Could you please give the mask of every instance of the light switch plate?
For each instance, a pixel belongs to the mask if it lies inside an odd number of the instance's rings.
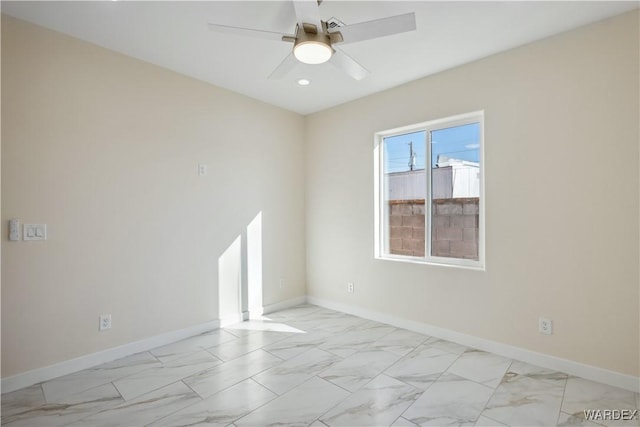
[[[46,224],[23,224],[23,240],[47,240],[47,233]]]
[[[21,239],[20,232],[20,221],[17,219],[12,219],[10,220],[9,221],[9,240],[12,241],[18,241]]]

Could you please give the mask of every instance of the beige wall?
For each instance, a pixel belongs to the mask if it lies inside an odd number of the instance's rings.
[[[305,276],[309,295],[378,311],[632,375],[639,375],[639,161],[638,12],[633,12],[306,117],[299,116],[162,69],[4,16],[2,31],[2,378],[112,347],[219,318],[218,284],[220,259],[262,211],[264,304],[271,304],[304,294]],[[373,134],[377,131],[480,109],[485,110],[487,272],[373,260]],[[7,242],[7,219],[48,224],[49,238],[46,242]],[[539,315],[553,318],[556,334],[547,337],[536,333]],[[97,333],[97,316],[112,313],[113,330]],[[199,162],[210,165],[207,177],[196,176]],[[346,293],[347,281],[355,281],[355,293]],[[288,286],[278,288],[281,276]]]
[[[307,242],[307,288],[311,296],[423,322],[467,334],[632,375],[639,375],[639,231],[638,227],[639,89],[639,14],[635,11],[395,88],[390,90],[307,117],[307,178],[306,182]],[[478,110],[485,110],[486,222],[486,272],[373,260],[373,134],[378,131]],[[553,318],[555,331],[550,337],[538,334],[537,323],[540,316]],[[355,282],[355,293],[346,293],[346,282]]]
[[[8,376],[218,318],[218,259],[258,214],[262,211],[263,279],[265,305],[304,295],[304,119],[300,116],[39,27],[2,16],[2,377]],[[27,223],[47,223],[49,238],[46,242],[8,242],[7,220],[16,217]],[[103,333],[97,331],[99,313],[113,315],[113,329]],[[209,164],[209,174],[203,178],[197,175],[198,163]],[[279,288],[279,277],[286,279],[285,289]]]

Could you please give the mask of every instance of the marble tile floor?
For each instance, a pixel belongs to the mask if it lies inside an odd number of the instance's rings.
[[[2,395],[1,425],[36,427],[78,426],[158,427],[195,426],[452,426],[588,426],[619,425],[640,427],[637,416],[628,420],[607,420],[604,412],[592,420],[585,419],[585,410],[625,410],[610,418],[632,415],[640,403],[638,394],[391,326],[311,305],[302,305],[227,327]]]

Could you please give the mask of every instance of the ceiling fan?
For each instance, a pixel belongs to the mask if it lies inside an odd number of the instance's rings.
[[[209,28],[214,31],[285,42],[293,43],[293,50],[276,68],[270,75],[268,79],[276,79],[284,77],[294,68],[298,61],[308,64],[320,64],[328,61],[356,80],[360,80],[368,76],[370,72],[345,53],[335,47],[335,45],[352,43],[415,30],[416,28],[415,16],[414,12],[350,25],[345,25],[336,19],[325,21],[320,20],[319,6],[322,0],[294,0],[293,4],[297,21],[294,34],[285,34],[267,31],[209,23]]]

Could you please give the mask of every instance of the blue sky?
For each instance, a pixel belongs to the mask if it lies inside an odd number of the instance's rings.
[[[474,123],[470,124],[437,130],[432,132],[432,166],[435,166],[439,153],[454,158],[477,162],[479,161],[479,124]],[[416,155],[416,164],[415,169],[424,169],[425,165],[426,139],[426,130],[384,138],[385,156],[385,173],[409,170],[409,142],[413,142],[413,148]]]

